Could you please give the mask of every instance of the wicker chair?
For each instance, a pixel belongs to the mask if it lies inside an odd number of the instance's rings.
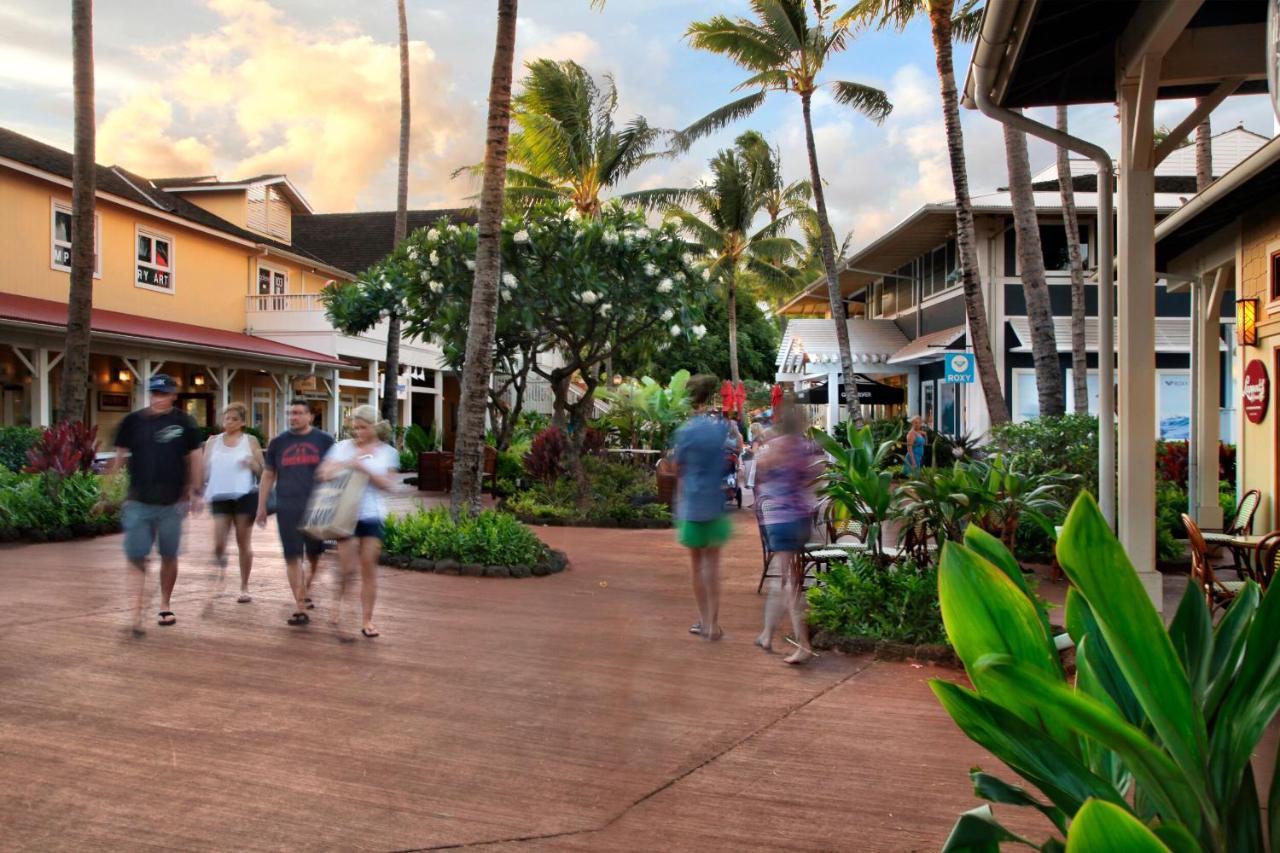
[[[1280,565],[1280,530],[1275,530],[1265,535],[1259,543],[1255,553],[1255,562],[1253,572],[1254,577],[1264,591],[1268,589],[1270,583]]]
[[[1191,580],[1201,589],[1211,613],[1216,607],[1226,607],[1245,585],[1246,581],[1224,581],[1217,578],[1209,562],[1208,549],[1205,539],[1199,528],[1189,515],[1182,513],[1181,518],[1188,533],[1191,555]]]
[[[1260,492],[1256,489],[1251,489],[1243,495],[1229,524],[1220,531],[1202,531],[1206,545],[1211,548],[1225,547],[1231,551],[1237,571],[1241,578],[1245,577],[1249,570],[1249,556],[1231,544],[1231,539],[1236,536],[1245,535],[1252,533],[1253,520],[1260,503]]]

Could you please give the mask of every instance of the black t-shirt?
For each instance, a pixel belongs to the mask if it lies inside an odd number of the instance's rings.
[[[159,415],[146,409],[129,413],[118,427],[114,444],[131,452],[128,462],[130,481],[128,499],[143,503],[157,505],[170,505],[180,501],[188,480],[188,454],[202,445],[202,435],[191,417],[176,408]]]
[[[331,434],[312,427],[305,435],[287,431],[279,434],[270,441],[265,456],[265,467],[275,472],[275,486],[278,504],[287,508],[300,507],[305,504],[312,490],[316,470],[335,441]]]

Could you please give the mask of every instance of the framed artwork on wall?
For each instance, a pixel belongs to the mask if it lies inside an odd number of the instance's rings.
[[[131,395],[127,393],[115,393],[98,391],[98,411],[114,411],[127,412],[131,410],[132,406],[132,402]]]

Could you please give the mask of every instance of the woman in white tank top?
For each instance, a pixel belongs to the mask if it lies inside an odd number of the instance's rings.
[[[214,560],[222,570],[227,566],[226,548],[230,530],[235,529],[240,568],[241,587],[238,602],[249,603],[248,582],[252,566],[251,532],[258,502],[256,479],[263,469],[263,454],[257,439],[244,431],[247,415],[246,407],[240,403],[231,403],[222,414],[223,433],[209,437],[204,452],[205,474],[204,496],[214,520]]]

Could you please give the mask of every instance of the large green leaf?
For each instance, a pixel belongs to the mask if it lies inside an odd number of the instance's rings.
[[[1076,588],[1068,588],[1065,612],[1067,628],[1077,647],[1077,660],[1079,660],[1079,649],[1087,643],[1089,647],[1089,660],[1092,675],[1111,698],[1126,720],[1137,726],[1141,726],[1145,720],[1141,707],[1107,646],[1106,641],[1088,603]]]
[[[1189,679],[1178,658],[1162,620],[1149,599],[1123,548],[1107,525],[1092,497],[1086,491],[1075,501],[1056,549],[1061,567],[1088,602],[1110,650],[1147,717],[1182,773],[1189,779],[1201,779],[1207,754],[1207,736],[1201,710],[1193,701]]]
[[[1188,676],[1194,697],[1198,702],[1202,701],[1209,682],[1210,663],[1214,655],[1214,633],[1211,617],[1202,592],[1196,583],[1188,583],[1181,602],[1169,629],[1170,638]]]
[[[1052,680],[1026,666],[1019,666],[1006,657],[992,655],[978,662],[977,668],[988,679],[1038,705],[1043,721],[1052,728],[1060,728],[1096,741],[1119,754],[1166,821],[1183,823],[1194,832],[1199,832],[1202,820],[1202,808],[1214,814],[1201,785],[1202,777],[1189,778],[1182,774],[1167,754],[1142,732],[1104,704],[1088,696],[1073,691],[1060,682]]]
[[[1251,765],[1244,768],[1241,784],[1227,811],[1223,825],[1227,835],[1227,848],[1232,851],[1239,851],[1251,853],[1264,853],[1266,848],[1263,842],[1261,812],[1255,778]]]
[[[1034,843],[1004,828],[996,819],[989,805],[982,805],[962,814],[955,824],[942,849],[943,853],[999,853],[1001,842],[1019,842],[1035,848]]]
[[[1074,755],[1044,733],[1002,707],[959,685],[934,678],[929,685],[953,720],[968,737],[986,749],[1037,788],[1056,806],[1068,815],[1074,814],[1085,801],[1092,797],[1107,799],[1123,805],[1124,800],[1120,792],[1094,773]]]
[[[975,768],[970,773],[976,795],[992,802],[1013,805],[1030,807],[1042,812],[1061,832],[1066,833],[1066,814],[1054,805],[1043,803],[1029,794],[1022,788],[1005,782],[999,778]]]
[[[1241,590],[1214,631],[1214,649],[1207,668],[1208,683],[1202,705],[1206,719],[1213,718],[1229,687],[1234,681],[1243,659],[1250,629],[1260,601],[1260,591],[1251,583]],[[1196,598],[1204,599],[1198,593]]]
[[[1217,714],[1218,724],[1215,728],[1210,748],[1210,778],[1215,797],[1224,804],[1233,800],[1240,785],[1242,774],[1264,729],[1280,709],[1280,620],[1280,595],[1269,595],[1262,599],[1250,626],[1243,659]],[[1246,590],[1253,586],[1251,581]]]
[[[1100,638],[1092,634],[1082,638],[1076,649],[1076,690],[1097,700],[1119,715],[1123,716],[1118,706],[1099,677],[1094,659],[1100,656]],[[1082,743],[1085,757],[1089,767],[1095,772],[1112,782],[1118,791],[1127,791],[1132,781],[1132,775],[1122,760],[1115,752],[1104,745],[1091,739],[1084,739]]]
[[[1169,853],[1169,848],[1148,828],[1132,814],[1113,804],[1098,800],[1091,800],[1081,808],[1072,824],[1067,837],[1067,853]]]
[[[940,605],[947,634],[978,692],[1040,728],[1072,752],[1078,751],[1078,745],[1068,732],[1046,727],[1038,715],[1035,704],[1014,691],[1006,691],[988,682],[983,671],[976,670],[976,663],[988,655],[999,654],[1060,680],[1062,676],[1055,649],[1034,605],[1003,571],[965,546],[948,541],[942,549],[938,577]]]

